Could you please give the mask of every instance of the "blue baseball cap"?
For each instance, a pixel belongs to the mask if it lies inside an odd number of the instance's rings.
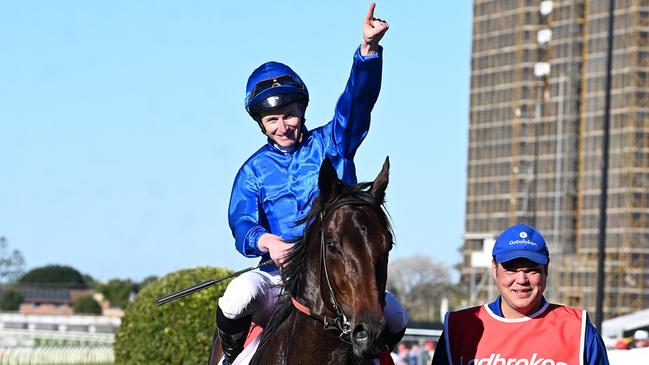
[[[525,224],[518,224],[508,228],[502,232],[495,242],[492,253],[498,263],[506,262],[518,258],[525,258],[539,264],[546,265],[549,261],[549,253],[545,239],[537,229]]]

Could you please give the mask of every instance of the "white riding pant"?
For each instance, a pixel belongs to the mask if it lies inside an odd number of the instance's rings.
[[[218,301],[218,305],[225,316],[230,319],[237,319],[252,314],[252,322],[265,327],[282,288],[281,278],[279,271],[267,272],[257,269],[242,274],[230,282],[223,295]],[[408,320],[408,316],[405,309],[390,292],[386,291],[386,305],[384,309],[387,329],[392,333],[398,333],[406,327]]]

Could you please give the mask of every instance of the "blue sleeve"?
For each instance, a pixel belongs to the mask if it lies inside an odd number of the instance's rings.
[[[260,223],[260,214],[259,191],[257,180],[252,171],[245,164],[239,171],[234,182],[230,199],[228,215],[230,228],[235,239],[235,248],[242,254],[247,257],[255,257],[262,256],[264,253],[260,251],[257,245],[260,236],[268,232]]]
[[[351,72],[344,91],[337,102],[334,117],[331,123],[332,146],[337,153],[348,159],[353,159],[355,152],[369,131],[371,113],[380,91],[382,72],[382,47],[375,53],[368,56],[361,56],[359,47],[356,51]]]
[[[585,337],[584,360],[584,365],[609,365],[606,348],[601,337],[586,315]]]

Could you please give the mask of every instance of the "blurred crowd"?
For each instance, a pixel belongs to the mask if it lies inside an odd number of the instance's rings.
[[[614,345],[614,349],[621,350],[626,350],[636,348],[644,348],[649,347],[649,332],[645,330],[636,330],[633,336],[622,338],[616,340]]]
[[[436,345],[435,341],[427,341],[421,346],[417,343],[407,344],[409,343],[403,342],[399,343],[395,349],[395,351],[391,353],[395,365],[431,365]]]

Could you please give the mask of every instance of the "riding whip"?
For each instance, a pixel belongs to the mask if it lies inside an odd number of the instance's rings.
[[[183,289],[179,291],[161,297],[156,300],[156,305],[159,306],[175,300],[203,290],[208,288],[223,281],[239,275],[243,273],[257,269],[266,266],[273,264],[273,260],[269,259],[260,263],[256,266],[241,270],[233,273],[221,278],[217,279],[208,280],[188,288]]]

